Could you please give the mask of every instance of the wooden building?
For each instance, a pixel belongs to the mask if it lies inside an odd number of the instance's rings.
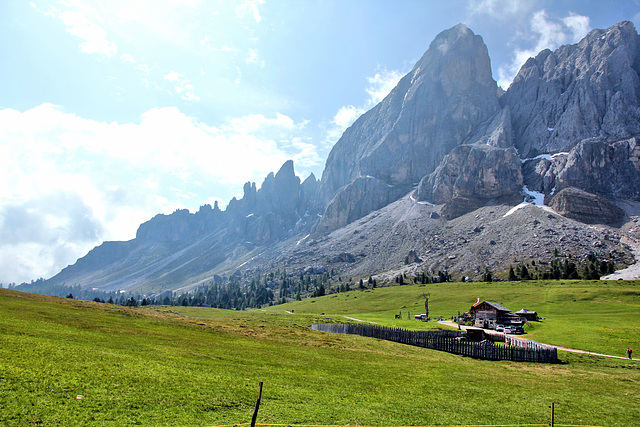
[[[522,326],[523,321],[520,317],[498,303],[484,301],[471,307],[469,314],[474,320],[474,325],[481,328],[496,329],[496,325],[513,326]]]
[[[517,315],[522,318],[526,319],[528,321],[538,321],[539,319],[537,312],[533,311],[524,308],[514,313]]]

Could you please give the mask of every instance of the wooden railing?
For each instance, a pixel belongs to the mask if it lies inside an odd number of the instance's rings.
[[[427,348],[487,360],[503,360],[544,363],[558,363],[557,349],[542,344],[520,339],[507,339],[508,345],[495,345],[492,341],[474,342],[465,341],[462,337],[463,333],[459,331],[440,330],[436,331],[414,331],[398,328],[383,327],[374,325],[350,324],[313,324],[312,328],[318,331],[334,333],[353,334]]]

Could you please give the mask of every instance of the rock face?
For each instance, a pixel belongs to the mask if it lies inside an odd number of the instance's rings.
[[[609,224],[614,225],[619,224],[625,215],[624,211],[608,200],[602,197],[574,188],[566,188],[553,196],[550,205],[555,211],[567,217],[589,224]]]
[[[597,137],[611,142],[640,134],[640,106],[638,100],[640,93],[640,80],[638,76],[640,69],[639,37],[632,23],[625,20],[605,30],[592,30],[579,44],[562,46],[555,51],[544,50],[524,64],[506,93],[500,100],[501,105],[510,107],[516,147],[523,158],[534,157],[540,154],[568,151],[583,139]]]
[[[510,202],[521,198],[522,184],[521,162],[512,148],[497,148],[486,145],[477,145],[461,145],[452,150],[433,173],[422,179],[415,194],[416,200],[429,202],[435,204],[445,204],[445,208],[442,213],[447,218],[453,218],[491,202]]]
[[[371,176],[356,178],[351,184],[341,188],[328,205],[323,216],[315,227],[313,231],[321,233],[332,231],[348,224],[360,218],[373,211],[383,207],[396,200],[406,193],[406,188],[402,186],[397,186],[391,185]]]
[[[422,263],[423,261],[417,254],[416,250],[411,250],[407,256],[406,256],[404,261],[405,265],[416,263]]]
[[[542,156],[525,162],[523,166],[524,181],[528,188],[550,195],[565,188],[574,187],[608,198],[640,200],[640,148],[637,137],[614,142],[608,142],[598,138],[583,140],[568,152],[551,156]]]
[[[476,35],[464,25],[458,25],[439,34],[424,55],[383,101],[358,119],[343,135],[329,154],[321,182],[320,197],[327,209],[325,215],[327,225],[340,226],[344,222],[330,218],[338,211],[331,206],[333,198],[346,186],[363,186],[359,178],[372,177],[388,185],[400,188],[406,193],[426,175],[432,172],[452,149],[471,138],[478,138],[484,134],[494,115],[500,110],[497,94],[497,86],[491,75],[490,62],[487,49],[481,37]],[[373,202],[359,201],[373,209],[383,207],[374,201],[388,198],[387,195],[371,194]],[[495,144],[506,144],[509,136],[500,137],[501,131],[496,133]],[[352,210],[349,216],[356,219],[371,211],[361,208],[357,214]],[[345,194],[351,194],[352,190],[346,189]],[[395,196],[396,200],[402,192],[398,191]],[[500,127],[499,118],[494,127]],[[386,192],[383,186],[376,186]]]
[[[304,219],[309,217],[309,212],[312,201],[311,194],[317,192],[317,182],[312,174],[302,185],[299,178],[295,175],[293,162],[289,159],[276,174],[270,173],[265,179],[260,189],[256,191],[256,183],[246,183],[244,187],[244,194],[241,200],[232,199],[226,211],[230,219],[228,230],[230,234],[229,238],[236,238],[260,245],[281,239],[297,226],[299,230],[307,229],[312,225]]]
[[[567,157],[566,163],[557,175],[556,186],[559,189],[570,187],[580,187],[584,190],[605,196],[623,199],[640,199],[640,165],[639,161],[640,149],[637,137],[611,143],[600,140],[586,140],[581,142],[571,151]]]

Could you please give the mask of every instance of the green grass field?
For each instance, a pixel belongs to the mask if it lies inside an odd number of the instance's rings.
[[[260,380],[265,384],[257,423],[330,425],[411,426],[549,424],[549,404],[555,401],[557,425],[634,426],[640,418],[640,362],[560,352],[561,365],[482,361],[420,348],[354,336],[327,334],[309,330],[312,322],[345,321],[344,315],[382,324],[416,328],[436,326],[432,322],[398,321],[392,316],[399,310],[423,313],[423,293],[430,292],[432,314],[448,317],[471,306],[477,297],[501,303],[514,311],[524,307],[537,311],[546,319],[532,327],[529,335],[538,341],[622,355],[629,345],[640,355],[640,284],[632,282],[572,282],[548,284],[531,282],[507,284],[447,284],[385,288],[334,295],[247,312],[181,307],[150,307],[134,309],[0,290],[0,425],[122,426],[126,425],[211,426],[250,422]]]

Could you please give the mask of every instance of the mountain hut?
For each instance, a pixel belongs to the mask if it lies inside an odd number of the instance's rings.
[[[469,312],[470,316],[474,319],[474,326],[482,328],[495,329],[497,325],[514,326],[522,326],[523,321],[520,317],[498,303],[483,301],[484,302],[472,306]]]

